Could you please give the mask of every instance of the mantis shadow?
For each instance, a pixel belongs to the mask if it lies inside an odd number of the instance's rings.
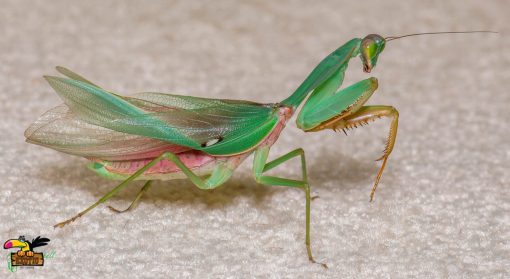
[[[371,188],[381,164],[380,162],[375,162],[369,159],[359,159],[349,156],[344,156],[340,153],[323,150],[320,157],[312,159],[308,166],[308,174],[312,185],[312,189],[330,191],[348,191],[357,188],[366,186]],[[391,182],[394,178],[388,168],[383,175],[384,182]]]

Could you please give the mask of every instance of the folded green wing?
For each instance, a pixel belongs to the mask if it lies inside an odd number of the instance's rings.
[[[215,155],[224,155],[240,153],[253,147],[269,134],[276,124],[278,119],[277,110],[271,105],[242,101],[202,98],[159,93],[141,93],[131,97],[122,97],[99,88],[77,74],[65,69],[64,74],[72,78],[79,78],[79,80],[54,77],[45,77],[49,83],[62,98],[73,115],[80,120],[92,125],[131,135],[137,135],[158,140],[176,145],[203,151]]]

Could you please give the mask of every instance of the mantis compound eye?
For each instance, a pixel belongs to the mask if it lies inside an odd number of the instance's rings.
[[[364,70],[366,73],[370,73],[370,72],[376,65],[379,54],[384,50],[385,45],[386,41],[382,36],[375,34],[371,34],[362,39],[360,50],[360,57],[362,61]]]

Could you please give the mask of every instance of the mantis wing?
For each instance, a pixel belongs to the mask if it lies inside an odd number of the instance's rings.
[[[66,76],[71,79],[87,83],[93,86],[101,88],[99,87],[101,86],[96,85],[80,75],[64,67],[58,66],[57,65],[56,69],[58,72]]]
[[[49,147],[58,151],[91,159],[99,159],[111,161],[134,160],[139,159],[154,158],[165,152],[179,153],[190,149],[191,148],[172,144],[158,140],[137,135],[128,134],[115,131],[88,123],[80,119],[68,109],[65,103],[52,109],[45,113],[34,123],[26,130],[25,135],[27,142]]]
[[[68,76],[78,76],[80,80],[51,77],[45,77],[50,84],[64,100],[67,110],[63,107],[53,109],[27,130],[26,136],[30,142],[41,144],[61,151],[86,157],[102,157],[123,151],[129,147],[132,151],[130,157],[139,156],[143,153],[168,148],[192,149],[201,150],[213,155],[226,155],[239,153],[248,150],[265,138],[276,124],[278,117],[274,106],[244,101],[239,101],[201,98],[157,93],[141,93],[133,97],[122,97],[104,90],[96,86],[71,72]],[[100,145],[102,152],[94,152],[88,148]],[[89,140],[86,149],[80,140],[85,138]],[[135,144],[144,143],[144,148],[135,148]],[[62,148],[63,137],[69,144]],[[98,142],[109,143],[103,146]],[[65,132],[59,134],[58,129]]]

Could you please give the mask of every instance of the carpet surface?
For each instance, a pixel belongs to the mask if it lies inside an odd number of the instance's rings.
[[[3,241],[23,235],[30,239],[39,235],[52,239],[49,245],[37,250],[55,254],[47,258],[44,267],[23,268],[11,273],[7,268],[8,250],[1,250],[0,278],[103,278],[165,277],[173,278],[510,278],[510,257],[510,93],[508,89],[510,57],[508,1],[322,1],[200,1],[1,1],[0,17],[0,235]],[[393,105],[401,112],[397,141],[373,203],[367,200],[380,163],[374,161],[381,153],[390,123],[386,118],[345,134],[332,132],[302,133],[292,119],[271,151],[270,159],[301,146],[305,148],[313,194],[321,196],[312,202],[312,248],[316,259],[328,264],[329,270],[308,262],[304,242],[304,194],[299,190],[259,185],[252,179],[250,157],[224,186],[204,192],[185,180],[154,183],[135,211],[117,216],[105,206],[127,207],[141,186],[139,181],[62,230],[51,227],[92,204],[117,184],[97,176],[85,167],[87,160],[26,143],[22,133],[39,115],[62,102],[41,76],[55,74],[54,65],[67,66],[105,88],[125,95],[147,91],[276,103],[288,96],[323,57],[351,38],[377,33],[385,36],[419,32],[495,29],[500,35],[482,34],[422,36],[388,42],[375,70],[367,76],[357,58],[351,62],[344,85],[372,76],[379,78],[379,88],[367,104]],[[297,179],[300,165],[296,159],[270,173]]]

